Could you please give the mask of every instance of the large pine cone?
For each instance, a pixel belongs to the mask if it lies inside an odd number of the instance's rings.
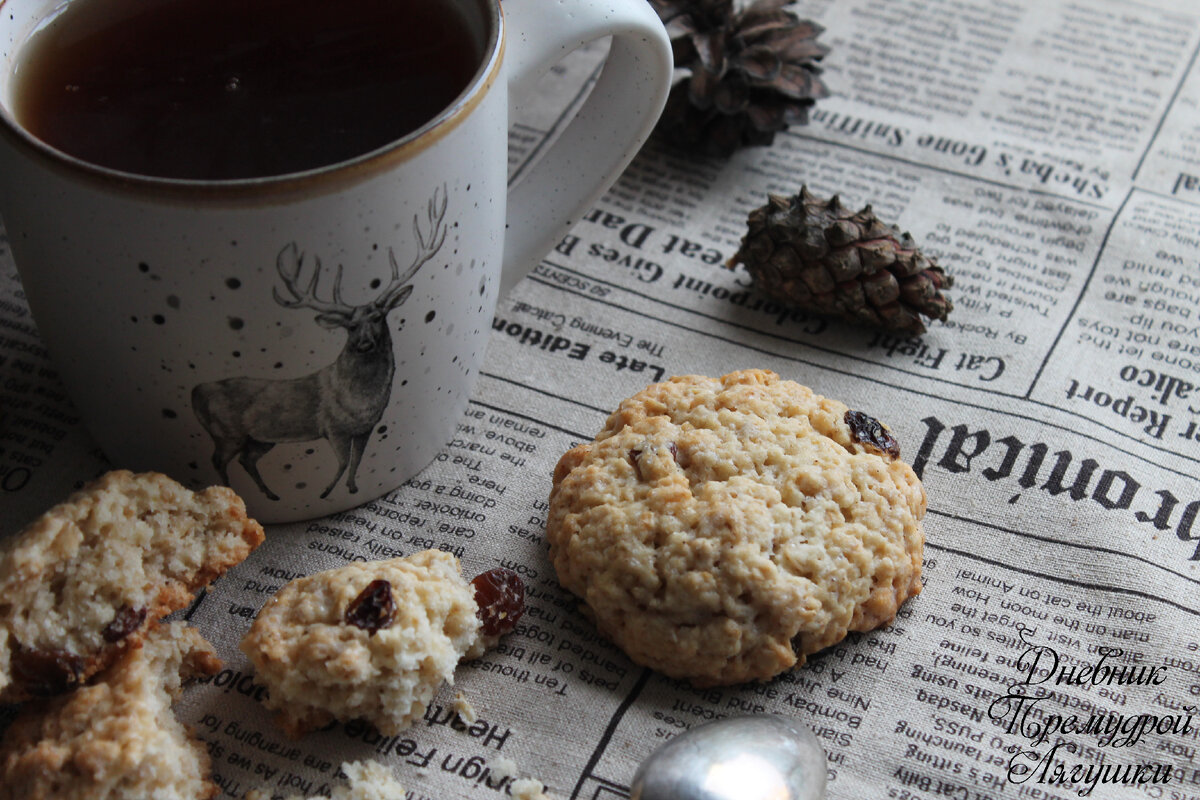
[[[829,50],[815,39],[824,29],[783,8],[793,0],[757,0],[740,12],[735,12],[732,0],[649,0],[671,34],[676,68],[690,70],[690,76],[674,86],[657,128],[673,144],[708,155],[727,156],[740,147],[772,144],[775,133],[793,124],[806,124],[809,106],[830,93],[820,78],[818,62]]]
[[[838,317],[851,322],[919,336],[926,329],[921,316],[945,321],[953,306],[940,290],[952,286],[952,277],[919,250],[909,234],[879,221],[869,205],[856,213],[842,205],[837,195],[827,201],[815,197],[804,187],[795,198],[771,194],[767,205],[753,210],[748,217],[748,230],[737,253],[728,262],[729,269],[744,263],[760,289],[777,300],[810,312]]]

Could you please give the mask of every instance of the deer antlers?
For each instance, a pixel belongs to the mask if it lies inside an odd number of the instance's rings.
[[[413,230],[420,247],[410,266],[402,274],[391,247],[388,252],[391,269],[391,279],[372,303],[378,308],[390,309],[404,301],[412,289],[407,283],[419,269],[439,252],[445,240],[446,230],[443,223],[447,206],[447,194],[444,186],[435,191],[426,209],[429,228],[428,239],[422,231],[418,215],[414,214]],[[315,266],[311,279],[304,289],[299,288],[299,280],[303,265],[304,255],[293,241],[280,250],[276,260],[277,270],[290,297],[285,297],[277,287],[273,289],[275,301],[286,308],[308,308],[320,313],[351,314],[355,307],[343,302],[341,295],[342,265],[337,266],[331,301],[325,301],[316,296],[321,270],[320,258],[314,258]]]
[[[421,231],[418,216],[414,214],[413,223],[414,233],[420,246],[418,252],[409,268],[401,275],[392,248],[388,251],[392,274],[391,281],[375,302],[380,308],[391,308],[398,304],[408,293],[401,294],[410,278],[441,249],[445,239],[446,230],[442,225],[447,205],[445,187],[434,191],[433,197],[428,202],[427,213],[430,229],[428,242]]]
[[[277,288],[272,288],[276,302],[287,308],[307,308],[323,313],[333,313],[350,314],[354,308],[342,302],[340,291],[342,267],[338,266],[334,285],[332,302],[322,301],[316,295],[318,281],[321,271],[320,258],[314,259],[316,264],[311,281],[303,292],[298,289],[297,285],[303,263],[304,257],[294,242],[285,246],[279,253],[276,260],[277,270],[290,294],[292,299],[284,298]],[[291,267],[286,263],[290,261]]]

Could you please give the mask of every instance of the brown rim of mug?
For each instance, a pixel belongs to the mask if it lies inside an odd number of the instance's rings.
[[[97,189],[143,197],[157,201],[227,205],[254,205],[317,193],[329,193],[413,158],[454,130],[475,109],[497,80],[504,55],[503,14],[499,0],[476,0],[486,15],[485,50],[480,66],[471,81],[448,107],[415,131],[383,147],[341,162],[296,173],[256,178],[211,181],[174,179],[139,175],[98,166],[66,154],[42,142],[17,123],[7,108],[0,106],[0,134],[21,151],[69,179],[83,179]]]

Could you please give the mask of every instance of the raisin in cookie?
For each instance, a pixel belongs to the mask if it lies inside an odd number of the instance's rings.
[[[212,648],[195,630],[179,622],[156,626],[138,647],[128,648],[89,685],[68,694],[27,703],[0,740],[0,800],[193,800],[215,797],[219,788],[209,779],[210,761],[206,749],[173,714],[171,706],[181,693],[183,681],[195,676],[215,673],[221,666]]]
[[[213,487],[196,494],[162,474],[112,471],[50,510],[0,546],[0,703],[54,694],[78,685],[113,661],[123,649],[136,645],[157,619],[188,604],[195,592],[244,559],[264,539],[261,525],[247,517],[242,500],[228,488]]]
[[[584,600],[598,627],[636,662],[703,687],[769,679],[854,631],[867,631],[891,621],[902,602],[919,592],[926,493],[887,429],[871,418],[768,371],[748,370],[717,378],[684,376],[651,386],[622,403],[593,442],[567,451],[555,469],[547,526],[551,557],[561,584]]]
[[[452,681],[453,671],[462,656],[478,654],[480,624],[473,592],[460,573],[457,558],[443,551],[423,551],[403,558],[353,564],[290,581],[266,603],[240,645],[270,693],[265,705],[278,711],[280,724],[290,736],[298,736],[334,720],[367,719],[386,735],[394,735],[420,717],[443,681]]]

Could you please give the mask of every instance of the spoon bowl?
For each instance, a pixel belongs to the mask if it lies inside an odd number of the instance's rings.
[[[656,750],[642,763],[633,779],[630,800],[822,800],[826,786],[826,758],[819,741],[807,727],[794,720],[779,715],[763,715],[727,718],[700,725],[675,737]]]

